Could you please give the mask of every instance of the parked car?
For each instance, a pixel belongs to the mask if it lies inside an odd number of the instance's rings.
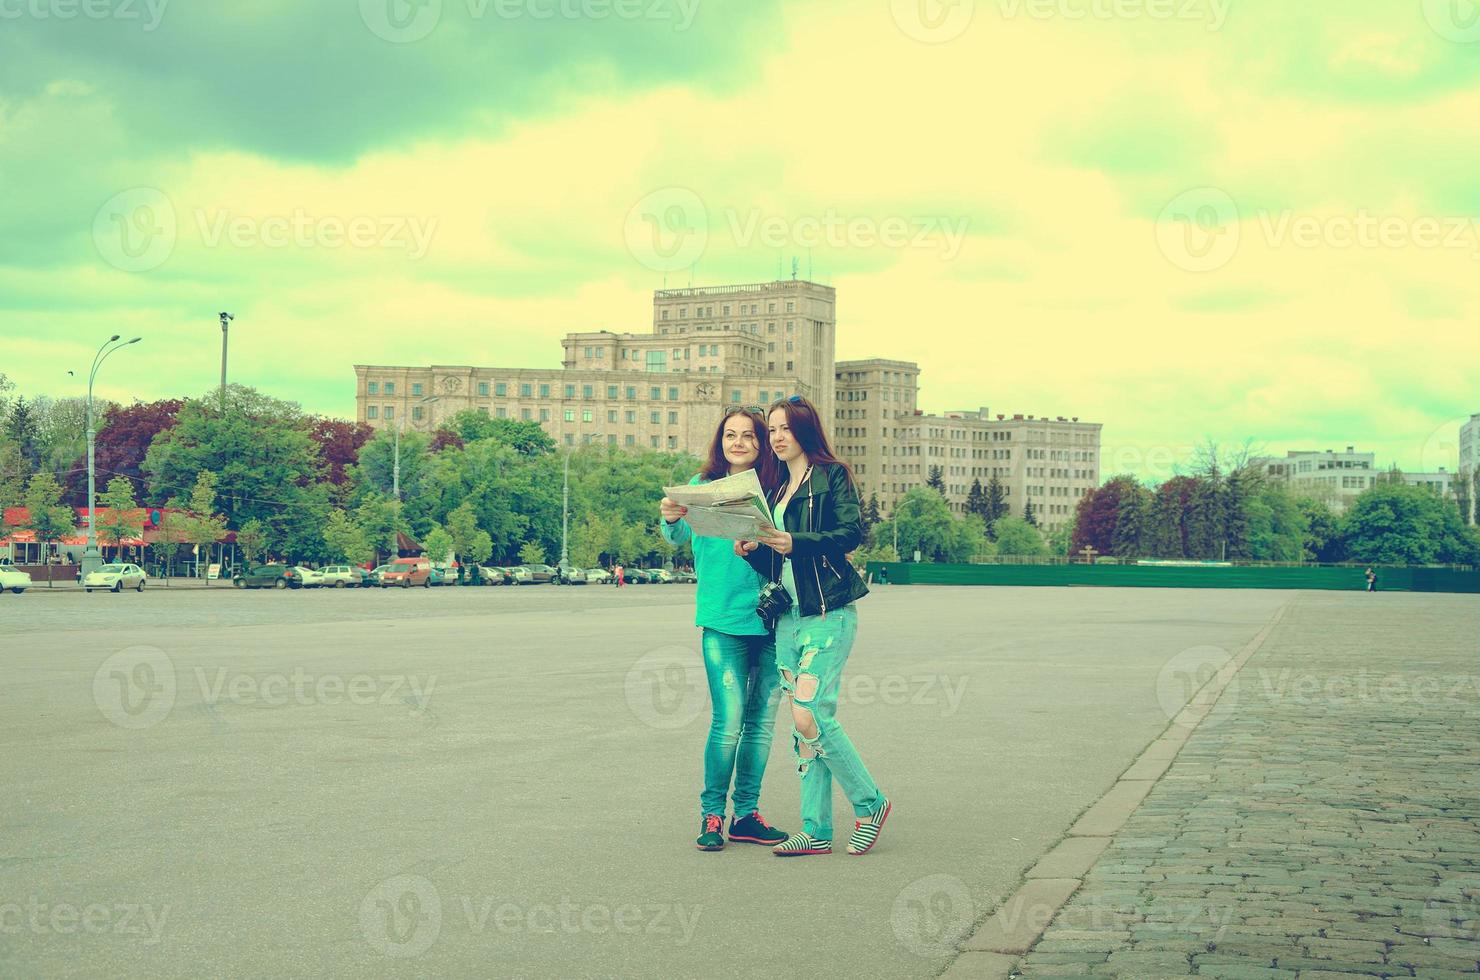
[[[0,562],[0,594],[8,589],[16,594],[21,594],[33,584],[29,574],[18,569],[7,560]]]
[[[630,585],[641,585],[652,584],[656,581],[650,577],[650,570],[638,568],[624,568],[624,581]]]
[[[692,571],[676,571],[672,573],[671,581],[674,583],[689,584],[697,584],[697,579],[696,574]]]
[[[119,592],[128,587],[140,592],[144,590],[147,577],[141,568],[137,565],[121,563],[111,563],[101,566],[93,572],[83,577],[82,583],[86,592],[102,589],[114,592]]]
[[[573,566],[562,570],[556,570],[555,584],[569,585],[582,584],[588,584],[587,573],[582,569]]]
[[[239,572],[233,577],[233,586],[237,588],[274,588],[279,589],[300,588],[304,585],[297,568],[276,564],[264,564]]]
[[[533,574],[531,570],[528,566],[518,565],[520,566],[512,566],[508,569],[513,579],[513,584],[517,585],[534,584],[534,579]]]
[[[662,568],[644,569],[650,583],[655,584],[670,584],[674,582],[674,576],[672,572]]]
[[[584,570],[589,584],[610,584],[613,579],[612,573],[606,569],[602,568],[592,568]]]
[[[543,564],[532,564],[524,566],[529,569],[535,584],[548,584],[553,582],[559,571],[555,567]]]
[[[307,588],[314,588],[323,586],[327,582],[322,571],[309,568],[305,566],[294,566],[295,571],[300,575],[303,586]]]
[[[431,587],[431,564],[424,558],[402,558],[396,560],[381,576],[381,587],[399,586],[405,588],[416,586]]]
[[[323,580],[322,584],[326,587],[341,588],[367,587],[369,583],[368,579],[369,573],[359,567],[351,565],[331,565],[319,570]]]
[[[375,567],[367,573],[368,585],[373,586],[378,586],[382,585],[382,577],[384,573],[392,568],[392,564],[386,563]]]
[[[512,573],[508,568],[499,566],[483,566],[479,568],[480,584],[494,586],[514,584],[514,578]]]
[[[457,585],[457,568],[440,568],[432,565],[429,570],[429,579],[428,584],[432,586]]]

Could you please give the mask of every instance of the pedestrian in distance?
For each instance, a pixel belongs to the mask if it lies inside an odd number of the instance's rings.
[[[760,791],[773,740],[780,682],[774,636],[756,609],[763,579],[748,562],[736,554],[731,540],[694,534],[684,517],[688,510],[665,496],[660,503],[661,533],[671,545],[691,543],[697,580],[695,625],[701,629],[701,648],[712,708],[703,761],[704,785],[700,795],[701,821],[696,847],[707,852],[725,847],[724,822],[729,802],[733,804],[728,840],[774,846],[790,835],[769,825],[759,812]],[[759,468],[762,487],[774,483],[775,458],[765,449],[766,423],[759,406],[731,406],[720,419],[703,468],[690,482],[692,486]]]
[[[1366,591],[1375,593],[1377,577],[1373,568],[1369,566],[1365,571],[1366,585]]]
[[[772,849],[779,856],[822,855],[833,850],[832,785],[836,778],[854,808],[855,822],[846,852],[860,856],[873,848],[892,809],[892,803],[880,790],[837,717],[838,695],[857,631],[856,601],[869,591],[846,558],[862,541],[859,495],[849,467],[833,453],[817,409],[805,398],[796,394],[773,405],[768,416],[769,442],[779,464],[778,482],[768,493],[775,528],[757,542],[737,542],[734,549],[767,578],[766,597],[777,597],[776,650],[784,694],[789,701],[794,724],[793,743],[801,779],[802,830]]]

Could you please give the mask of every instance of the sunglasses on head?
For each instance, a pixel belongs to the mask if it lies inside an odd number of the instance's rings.
[[[798,395],[792,395],[787,398],[786,401],[791,404],[800,404],[803,400],[802,396]]]
[[[763,410],[759,406],[753,405],[730,405],[725,411],[724,416],[728,417],[735,414],[745,413],[746,414],[763,414]]]

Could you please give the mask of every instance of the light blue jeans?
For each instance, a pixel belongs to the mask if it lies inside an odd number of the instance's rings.
[[[724,815],[733,777],[733,811],[741,818],[758,809],[759,794],[774,735],[776,711],[780,695],[773,637],[769,635],[739,636],[703,628],[702,649],[712,706],[712,719],[704,756],[704,787],[701,797],[702,815]]]
[[[883,805],[883,796],[836,716],[841,677],[857,633],[857,613],[854,603],[821,616],[801,617],[795,607],[781,617],[776,634],[776,660],[782,687],[794,706],[811,714],[817,730],[816,737],[808,739],[794,725],[793,736],[801,777],[801,812],[803,832],[816,839],[833,839],[832,784],[835,777],[860,819],[871,815]]]

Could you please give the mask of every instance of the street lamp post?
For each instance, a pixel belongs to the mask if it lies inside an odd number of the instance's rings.
[[[83,577],[96,570],[102,563],[96,540],[95,523],[95,432],[93,402],[93,390],[95,378],[102,364],[112,353],[125,347],[139,342],[142,338],[138,336],[121,344],[119,335],[114,335],[101,346],[95,356],[89,375],[86,409],[87,421],[87,446],[88,456],[87,537],[81,567]]]
[[[400,438],[404,427],[405,417],[404,413],[399,420],[395,431],[393,472],[393,494],[396,499],[400,499]],[[431,404],[440,400],[440,396],[426,396],[418,401],[416,405]]]
[[[227,376],[228,330],[230,321],[234,320],[234,315],[228,312],[220,312],[218,315],[220,322],[222,334],[222,348],[220,394],[220,407],[223,417],[225,412],[225,407]]]

